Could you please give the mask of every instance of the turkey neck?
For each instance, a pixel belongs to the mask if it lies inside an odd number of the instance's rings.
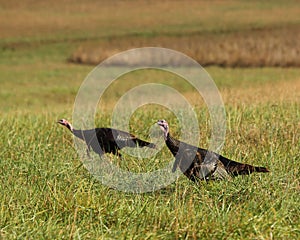
[[[167,137],[165,141],[167,146],[170,150],[175,157],[179,149],[180,141],[174,138],[168,133]]]
[[[85,140],[84,137],[83,132],[84,131],[80,130],[73,129],[72,133],[77,137],[83,140]]]

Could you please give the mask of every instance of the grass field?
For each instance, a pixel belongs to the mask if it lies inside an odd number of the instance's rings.
[[[234,68],[225,68],[210,66],[206,68],[220,90],[226,109],[227,130],[222,154],[233,159],[252,164],[267,167],[271,173],[237,177],[229,181],[201,182],[194,184],[182,176],[172,184],[158,191],[139,194],[126,193],[103,185],[84,168],[74,146],[71,134],[55,122],[61,118],[71,119],[75,97],[82,82],[94,66],[71,63],[67,60],[83,46],[96,46],[98,40],[106,46],[120,37],[124,47],[134,39],[141,42],[145,39],[176,39],[196,32],[206,37],[212,34],[217,39],[219,35],[230,33],[240,34],[255,29],[263,30],[284,27],[290,29],[299,26],[299,8],[296,1],[251,1],[203,2],[199,3],[192,1],[188,5],[178,1],[174,3],[167,1],[149,6],[146,1],[138,1],[140,8],[135,8],[132,1],[114,3],[94,1],[54,1],[50,4],[42,1],[28,0],[24,1],[0,1],[0,20],[1,26],[0,57],[0,141],[1,145],[0,158],[0,239],[300,239],[300,174],[299,170],[300,144],[300,69],[296,67]],[[149,130],[157,119],[166,118],[170,123],[172,133],[179,138],[180,127],[174,115],[162,107],[152,108],[143,107],[134,113],[130,120],[132,132],[144,139],[149,139]],[[203,101],[190,86],[181,81],[163,79],[167,83],[180,90],[193,105],[198,118],[201,132],[200,146],[207,147],[210,134],[210,119]],[[165,146],[160,152],[148,159],[136,159],[124,154],[124,161],[111,156],[111,161],[122,168],[136,172],[153,171],[170,162],[173,158]],[[103,102],[104,111],[97,113],[96,125],[109,127],[112,108],[128,87],[123,81],[111,86]],[[160,81],[162,75],[156,73],[145,75],[145,82]],[[130,76],[132,86],[140,76],[138,72]],[[223,12],[228,17],[223,21],[219,21]],[[171,5],[174,10],[166,13]]]

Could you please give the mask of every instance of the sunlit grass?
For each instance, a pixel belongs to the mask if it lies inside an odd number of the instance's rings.
[[[296,166],[299,158],[299,112],[297,104],[280,104],[274,107],[264,104],[253,107],[227,107],[227,132],[225,144],[222,153],[235,160],[268,167],[271,172],[267,174],[256,174],[238,177],[230,181],[212,182],[195,184],[182,177],[166,188],[151,193],[133,194],[120,192],[103,185],[88,173],[87,169],[83,167],[74,147],[71,134],[64,128],[56,124],[57,114],[11,114],[2,117],[1,124],[2,159],[1,164],[1,234],[4,238],[33,236],[50,238],[71,237],[105,237],[116,238],[131,237],[182,238],[186,237],[205,238],[219,238],[248,239],[260,237],[295,238],[299,235],[299,170]],[[137,172],[153,170],[173,160],[169,152],[165,146],[162,151],[149,159],[135,159],[125,154],[123,162],[116,158],[110,159],[121,168]],[[163,110],[155,111],[155,116],[151,116],[152,112],[140,111],[133,116],[133,123],[140,118],[147,119],[147,114],[150,114],[149,120],[144,120],[144,126],[152,126],[152,119],[160,115],[165,118]],[[96,125],[105,125],[109,122],[108,115],[103,114]],[[205,127],[201,133],[202,145],[206,145],[205,139],[210,133]],[[141,138],[148,139],[147,132],[133,129]],[[177,128],[172,124],[172,132],[176,135]],[[168,120],[172,123],[177,121],[170,115]],[[204,125],[207,120],[203,119],[200,126]]]
[[[228,68],[210,67],[206,68],[218,87],[226,108],[226,134],[222,154],[234,160],[269,168],[270,173],[236,177],[229,181],[200,182],[195,185],[182,175],[173,183],[157,191],[138,194],[123,192],[103,184],[85,168],[69,131],[56,123],[57,119],[66,118],[71,121],[76,94],[83,81],[93,67],[71,64],[66,61],[81,43],[115,41],[120,35],[124,40],[128,36],[147,38],[165,36],[179,37],[196,32],[214,34],[225,32],[280,26],[300,23],[294,1],[256,2],[237,1],[208,3],[202,1],[201,8],[194,7],[199,3],[171,2],[166,1],[152,4],[141,0],[141,8],[136,8],[133,2],[116,3],[93,1],[88,3],[60,1],[48,3],[41,1],[4,1],[0,8],[1,35],[0,82],[0,175],[0,239],[196,239],[299,239],[300,235],[300,182],[299,163],[300,141],[300,97],[299,68]],[[125,92],[137,84],[153,82],[167,84],[181,92],[191,103],[198,118],[200,130],[200,146],[208,148],[211,131],[209,114],[203,100],[192,87],[177,76],[172,76],[156,71],[130,73],[118,80],[107,90],[95,116],[95,126],[111,127],[112,113],[116,103]],[[174,113],[163,107],[155,105],[147,105],[136,110],[129,118],[129,130],[140,138],[151,141],[161,141],[161,133],[155,122],[163,117],[169,121],[172,134],[180,139],[181,126]],[[162,145],[156,155],[141,159],[130,156],[129,152],[123,151],[123,159],[108,155],[109,161],[124,170],[139,173],[157,170],[172,163],[173,158],[166,146]],[[130,181],[119,177],[120,183],[126,186]],[[153,129],[156,131],[153,138],[148,135]],[[278,15],[284,10],[290,14]],[[220,19],[225,11],[228,17]],[[255,13],[257,18],[250,17]]]

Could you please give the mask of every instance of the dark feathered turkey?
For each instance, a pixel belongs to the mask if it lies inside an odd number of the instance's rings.
[[[125,147],[143,147],[145,146],[151,148],[155,148],[155,144],[144,141],[127,132],[115,129],[109,128],[100,128],[85,130],[80,130],[74,129],[72,125],[65,119],[58,120],[58,123],[66,127],[77,137],[85,141],[88,147],[88,150],[93,149],[93,151],[100,155],[107,153],[112,153],[116,155],[121,156],[119,150]]]
[[[180,141],[172,137],[169,133],[169,128],[168,123],[164,120],[159,120],[157,123],[160,127],[164,133],[165,142],[167,146],[175,158],[175,162],[172,170],[174,173],[178,167],[184,174],[184,175],[194,182],[197,179],[223,179],[230,178],[230,176],[249,174],[253,172],[270,172],[264,167],[258,167],[254,166],[233,161],[220,155],[208,150],[200,148],[194,146]]]

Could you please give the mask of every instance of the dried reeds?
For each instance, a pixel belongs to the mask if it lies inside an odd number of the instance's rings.
[[[205,34],[190,34],[187,36],[180,36],[130,37],[112,38],[98,42],[86,43],[80,46],[72,55],[69,59],[71,62],[96,65],[105,59],[117,53],[128,49],[152,46],[170,48],[184,53],[193,58],[203,66],[212,65],[231,67],[253,67],[276,66],[285,67],[296,66],[300,66],[300,29],[296,27],[269,29],[251,30],[227,33]],[[125,59],[118,64],[133,64]],[[146,55],[144,61],[148,61]],[[178,61],[178,65],[183,64]]]

